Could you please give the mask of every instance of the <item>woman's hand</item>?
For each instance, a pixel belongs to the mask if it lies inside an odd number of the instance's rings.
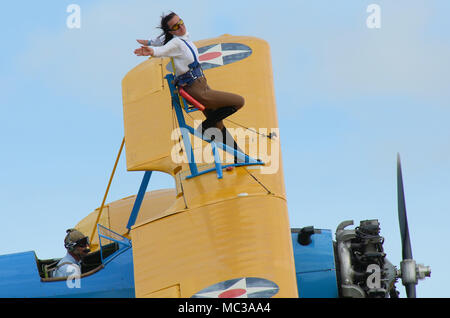
[[[151,48],[146,46],[142,46],[142,47],[135,50],[134,53],[138,56],[153,56],[154,52],[155,51]]]
[[[150,41],[146,40],[137,39],[137,42],[142,45],[147,46],[148,46],[148,42]]]

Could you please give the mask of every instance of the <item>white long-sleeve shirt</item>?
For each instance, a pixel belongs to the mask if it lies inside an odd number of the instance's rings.
[[[68,253],[67,253],[64,258],[63,258],[58,262],[58,266],[60,264],[65,264],[61,266],[54,272],[53,277],[66,277],[72,275],[81,275],[81,268],[80,261],[76,261],[73,256],[72,256]]]
[[[188,32],[187,32],[182,36],[175,36],[168,43],[164,45],[164,37],[160,37],[155,39],[149,40],[150,47],[154,50],[154,57],[173,57],[174,62],[175,66],[175,71],[176,76],[186,73],[189,69],[188,65],[194,62],[194,57],[191,51],[188,47],[182,40],[185,40],[193,50],[198,60],[199,56],[198,50],[194,43],[190,39]]]

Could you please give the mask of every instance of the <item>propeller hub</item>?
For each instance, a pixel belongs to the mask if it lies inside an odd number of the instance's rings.
[[[411,259],[404,259],[400,264],[400,270],[402,282],[403,285],[413,284],[416,285],[418,281],[417,273],[416,268],[416,264],[415,260]]]
[[[402,284],[406,286],[409,284],[417,285],[419,279],[424,279],[427,277],[431,277],[431,268],[422,264],[416,264],[415,260],[411,259],[404,259],[400,264],[400,272],[398,276],[402,279]]]

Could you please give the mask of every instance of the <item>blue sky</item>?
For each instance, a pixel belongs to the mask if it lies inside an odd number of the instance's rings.
[[[62,243],[65,231],[100,205],[123,136],[121,80],[128,71],[144,60],[133,55],[137,38],[148,38],[159,34],[156,28],[161,13],[173,10],[183,17],[194,41],[226,34],[262,37],[270,43],[291,227],[313,226],[334,231],[339,223],[346,220],[380,219],[388,259],[398,266],[402,257],[397,215],[396,188],[396,153],[401,152],[408,214],[414,259],[432,267],[432,278],[419,284],[418,297],[449,297],[450,276],[446,272],[450,257],[445,248],[450,227],[450,132],[448,121],[450,114],[450,39],[449,2],[444,0],[353,1],[234,1],[221,2],[199,1],[171,1],[170,8],[165,1],[71,1],[11,2],[3,4],[0,16],[1,43],[0,66],[2,156],[0,160],[0,193],[3,243],[0,254],[34,250],[39,258],[63,257],[65,251]],[[125,161],[122,156],[107,201],[113,201],[136,193],[142,176],[141,172],[126,172]],[[73,2],[81,7],[81,29],[68,29],[66,7]],[[381,9],[381,29],[368,29],[366,7],[377,3]],[[158,173],[151,178],[150,190],[173,187],[171,177]],[[400,282],[401,297],[406,295]]]

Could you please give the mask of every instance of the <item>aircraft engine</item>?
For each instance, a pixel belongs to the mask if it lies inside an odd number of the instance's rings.
[[[409,291],[411,287],[417,285],[419,279],[423,279],[431,276],[431,270],[429,266],[418,264],[412,259],[405,259],[401,262],[400,269],[395,266],[386,258],[386,254],[383,249],[384,238],[380,234],[380,223],[376,220],[366,220],[360,222],[360,225],[354,229],[344,229],[349,226],[353,225],[353,221],[344,221],[337,228],[335,250],[337,278],[341,297],[358,298],[398,298],[399,293],[396,289],[395,283],[400,278],[407,291],[408,298],[415,298],[415,292],[412,296]]]
[[[360,222],[360,226],[350,230],[345,228],[350,225],[353,225],[353,221],[344,221],[337,227],[336,236],[336,247],[337,257],[336,262],[338,281],[340,285],[340,293],[342,297],[361,298],[369,297],[374,298],[398,297],[398,293],[395,288],[396,277],[397,269],[386,258],[386,254],[383,249],[384,238],[380,235],[380,225],[378,220],[366,220]]]

